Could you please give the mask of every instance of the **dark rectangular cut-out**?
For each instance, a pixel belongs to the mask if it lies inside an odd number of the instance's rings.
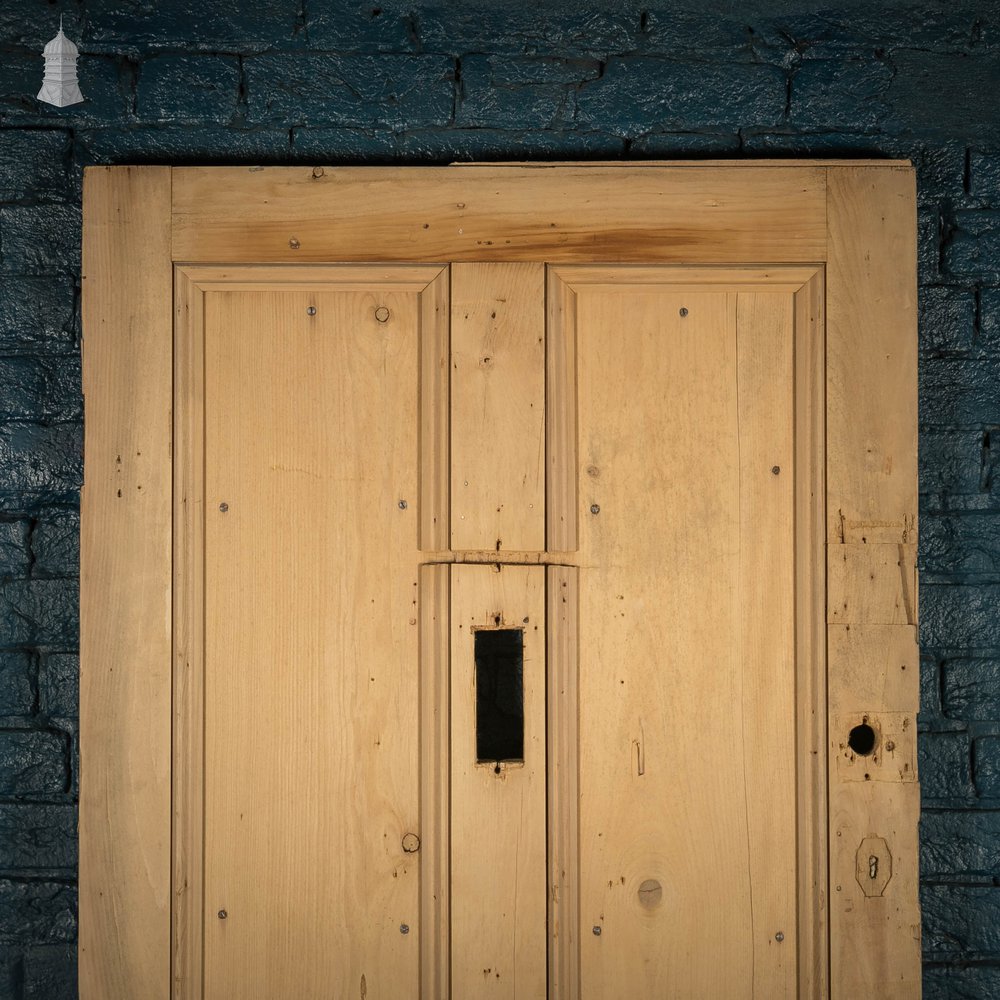
[[[478,763],[524,761],[523,629],[480,629],[475,632],[476,746]]]

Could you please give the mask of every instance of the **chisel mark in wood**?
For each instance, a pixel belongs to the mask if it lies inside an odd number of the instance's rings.
[[[639,737],[633,740],[636,750],[637,776],[643,776],[645,771],[644,756],[644,731],[642,722],[640,718],[639,723]]]
[[[367,995],[367,991],[366,976],[362,974],[360,982],[360,996],[361,1000],[366,1000]]]

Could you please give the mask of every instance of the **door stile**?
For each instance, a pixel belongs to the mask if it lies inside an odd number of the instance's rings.
[[[546,590],[547,604],[547,819],[548,857],[548,1000],[578,1000],[580,995],[579,826],[579,755],[578,618],[579,602],[578,569],[574,566],[552,565],[547,568]]]

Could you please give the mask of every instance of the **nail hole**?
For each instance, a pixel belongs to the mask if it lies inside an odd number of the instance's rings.
[[[869,756],[875,748],[876,736],[874,729],[865,722],[851,729],[848,739],[848,745],[853,752],[860,756]]]

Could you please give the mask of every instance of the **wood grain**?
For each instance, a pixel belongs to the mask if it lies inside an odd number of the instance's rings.
[[[450,567],[446,564],[420,566],[420,878],[420,997],[449,997],[451,966],[450,870],[451,852],[450,822],[451,800],[450,746],[451,730],[450,610],[451,606]]]
[[[540,1000],[546,996],[546,688],[545,571],[542,567],[484,566],[462,565],[451,568],[451,779],[451,901],[452,997]],[[524,763],[476,762],[475,630],[492,628],[523,629]]]
[[[916,664],[916,592],[913,568],[917,505],[916,430],[917,425],[915,193],[913,171],[854,167],[829,171],[828,362],[827,366],[829,602],[831,996],[838,1000],[877,994],[888,999],[920,997],[920,916],[917,886],[919,787],[904,768],[895,768],[895,780],[856,780],[857,770],[839,762],[847,721],[900,719],[894,743],[901,739],[903,717],[915,709],[919,674]],[[883,839],[891,856],[892,875],[881,895],[869,896],[858,879],[858,853],[871,838]],[[904,762],[909,753],[903,745],[897,752]]]
[[[794,996],[797,976],[796,731],[784,721],[796,715],[793,302],[789,293],[677,292],[666,268],[659,284],[576,287],[576,367],[579,379],[580,661],[580,823],[582,988],[586,995],[615,996],[624,983],[634,995]],[[712,934],[706,938],[700,912],[712,900]]]
[[[545,305],[544,264],[516,263],[512,264],[457,264],[452,267],[451,344],[451,548],[502,552],[506,550],[540,550],[545,548]]]
[[[579,823],[579,696],[578,673],[579,651],[579,569],[568,566],[552,566],[547,569],[546,587],[547,591],[547,765],[549,898],[548,921],[549,953],[549,1000],[575,1000],[580,996]]]
[[[170,169],[161,167],[87,168],[84,177],[83,299],[85,430],[84,486],[81,497],[80,745],[81,749],[79,900],[79,989],[82,1000],[165,1000],[170,996],[171,660],[171,358]]]
[[[478,169],[421,167],[326,167],[318,175],[312,167],[183,167],[174,169],[173,258],[181,262],[430,261],[572,261],[718,263],[821,261],[826,251],[825,169],[805,165],[773,171],[747,169],[740,164],[692,169],[683,167],[581,166],[546,171],[511,165]]]
[[[419,982],[419,855],[405,851],[404,836],[419,833],[418,590],[416,539],[419,302],[417,292],[383,292],[374,281],[367,291],[271,289],[209,292],[205,300],[205,998],[268,997],[414,996]]]

